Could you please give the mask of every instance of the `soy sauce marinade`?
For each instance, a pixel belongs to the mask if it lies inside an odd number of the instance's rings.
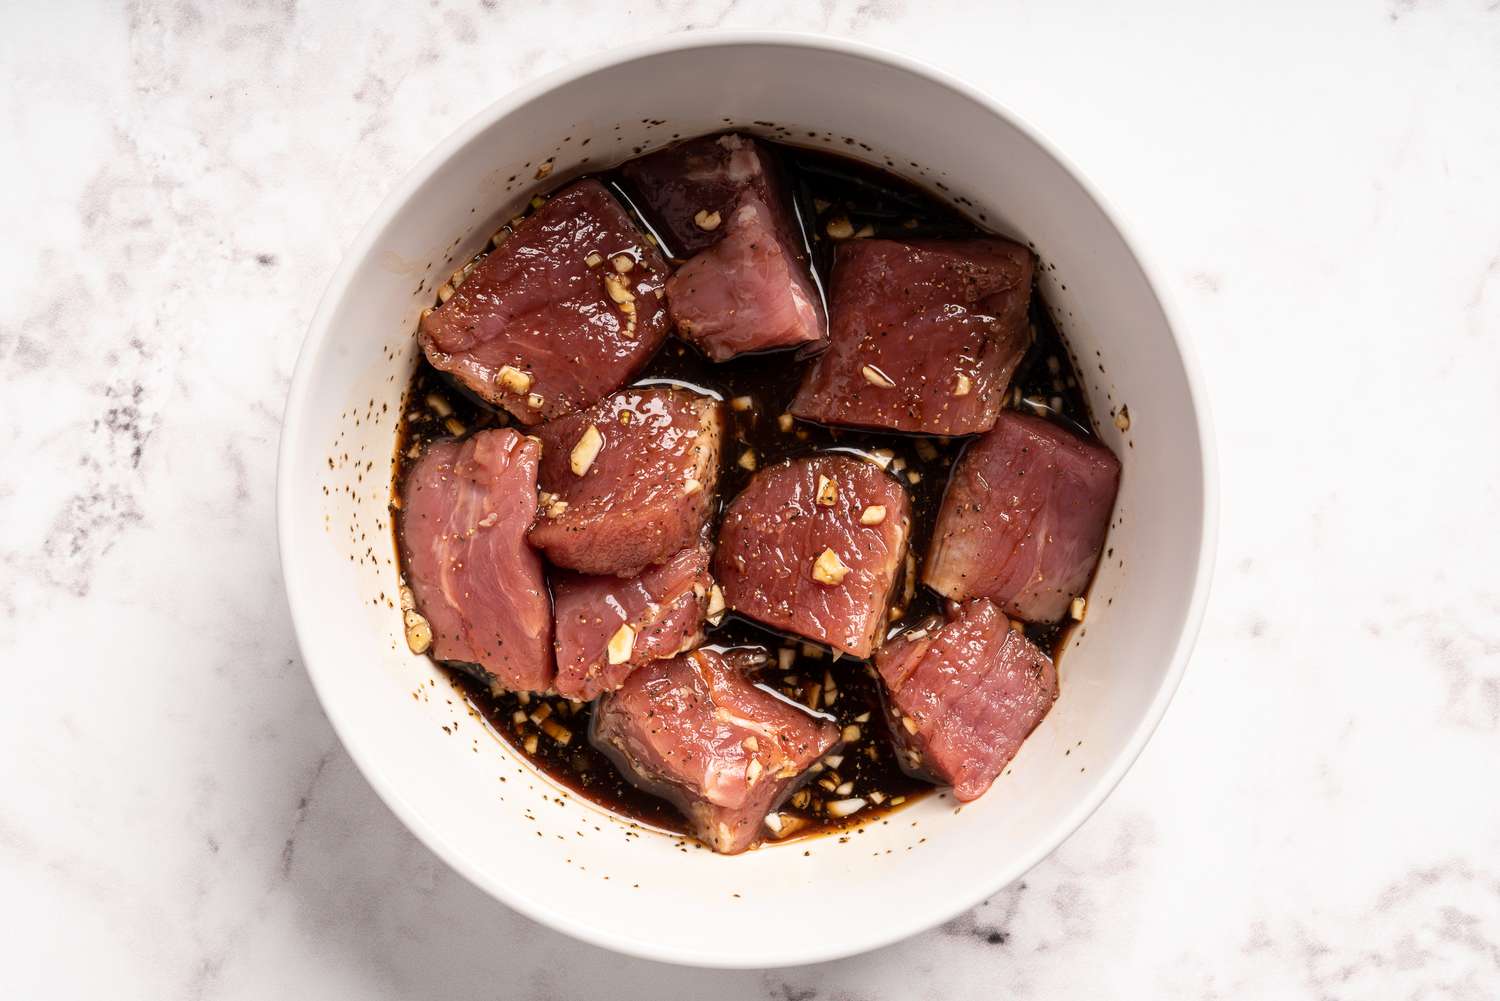
[[[670,339],[637,381],[674,380],[715,392],[730,402],[718,511],[746,485],[752,473],[737,461],[748,450],[760,469],[783,458],[831,448],[882,449],[892,454],[888,468],[906,484],[913,506],[910,569],[920,570],[949,471],[965,440],[825,427],[798,421],[787,431],[778,419],[787,409],[805,366],[785,351],[713,363],[676,338]],[[873,668],[731,616],[707,630],[706,645],[766,647],[770,657],[756,680],[859,731],[836,767],[826,768],[782,807],[784,839],[858,826],[935,788],[902,772],[894,759]],[[884,170],[824,152],[771,143],[791,186],[820,286],[827,289],[836,243],[828,231],[897,239],[986,235],[982,229],[932,195]],[[497,733],[552,779],[623,816],[672,832],[685,833],[683,819],[668,803],[633,787],[587,739],[593,706],[556,697],[491,693],[485,683],[461,667],[450,667],[451,678]],[[1035,339],[1014,375],[1009,405],[1050,418],[1085,436],[1092,436],[1091,421],[1070,358],[1038,290],[1032,290],[1030,318]],[[423,360],[412,379],[398,437],[395,489],[427,440],[511,423],[509,416],[477,400]],[[897,589],[895,629],[941,610],[941,599],[908,578]],[[1066,627],[1027,625],[1027,635],[1044,649],[1060,652]],[[831,800],[866,798],[868,807],[842,820],[828,817],[824,808]],[[597,175],[633,213],[637,202],[617,170]],[[644,232],[656,232],[637,215]]]

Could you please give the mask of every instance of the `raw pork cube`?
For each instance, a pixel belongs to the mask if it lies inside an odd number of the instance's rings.
[[[714,508],[724,424],[722,402],[681,388],[651,385],[617,392],[585,411],[550,422],[537,432],[544,445],[539,477],[544,492],[541,514],[529,537],[553,564],[588,574],[636,575],[648,565],[662,563],[699,541],[703,527]]]
[[[1054,662],[1019,631],[1011,629],[1008,618],[987,598],[960,605],[945,624],[935,619],[892,638],[876,657],[899,760],[909,772],[952,787],[959,801],[975,800],[988,789],[1052,706],[1059,692]]]
[[[723,361],[742,353],[812,344],[826,339],[826,326],[821,299],[813,281],[804,243],[786,187],[766,150],[752,138],[731,134],[687,141],[627,164],[623,171],[649,218],[654,220],[678,254],[691,257],[667,283],[668,302],[678,335],[698,346],[712,360]]]
[[[724,235],[723,224],[747,196],[760,200],[778,213],[776,227],[795,233],[795,223],[785,184],[767,150],[753,138],[731,133],[687,140],[625,163],[621,169],[631,194],[647,219],[667,241],[670,254],[685,259],[716,244]]]
[[[946,490],[923,572],[923,583],[956,602],[988,596],[1010,615],[1037,623],[1057,622],[1067,614],[1071,601],[1086,589],[1102,549],[1118,485],[1120,463],[1105,446],[1088,442],[1041,418],[1005,410],[992,431],[972,442],[958,460]]]
[[[512,429],[482,430],[466,440],[441,440],[430,443],[408,474],[403,485],[399,530],[407,578],[418,611],[431,626],[431,654],[438,660],[473,665],[484,671],[497,689],[537,692],[548,690],[553,683],[552,616],[541,560],[525,541],[536,512],[536,481],[540,446]]]
[[[668,319],[663,300],[666,263],[633,224],[617,201],[596,180],[581,180],[558,192],[480,262],[449,300],[423,318],[418,339],[430,362],[482,398],[507,409],[523,424],[537,424],[583,408],[633,378],[666,339]]]
[[[936,435],[965,435],[989,430],[1001,409],[1010,379],[1029,343],[1028,303],[1032,284],[1033,256],[1025,247],[1000,239],[893,241],[872,239],[847,241],[837,248],[830,293],[830,345],[808,371],[790,408],[794,416],[827,424],[877,428]]]
[[[619,687],[631,671],[654,660],[670,658],[693,648],[703,639],[703,624],[713,583],[708,571],[709,549],[701,544],[685,549],[664,564],[647,568],[635,577],[589,576],[561,570],[552,576],[558,672],[555,689],[566,697],[585,701]]]
[[[876,464],[843,454],[828,454],[789,460],[761,470],[729,505],[723,520],[714,566],[729,609],[775,629],[799,635],[860,659],[868,657],[882,635],[887,610],[907,550],[910,531],[910,503],[904,488]]]
[[[667,282],[668,305],[679,336],[698,346],[712,360],[721,362],[745,353],[804,345],[824,339],[824,322],[817,294],[806,274],[806,266],[770,226],[771,213],[759,199],[748,199],[731,215],[723,240],[686,262]]]
[[[655,662],[633,671],[619,690],[602,698],[596,709],[591,739],[633,783],[672,802],[689,820],[693,834],[715,851],[731,854],[743,851],[762,838],[764,818],[805,779],[808,767],[838,746],[841,731],[829,716],[812,713],[751,683],[716,651],[699,650],[671,660]]]

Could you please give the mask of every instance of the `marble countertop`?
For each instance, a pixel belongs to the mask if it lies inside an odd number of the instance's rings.
[[[13,998],[595,998],[876,1001],[916,998],[1488,998],[1500,995],[1500,447],[1500,9],[1486,0],[1373,0],[1316,4],[1084,3],[724,2],[548,6],[491,0],[365,6],[182,3],[12,5],[1,15],[0,354],[7,466],[0,473],[0,659],[0,994]],[[1218,577],[1195,659],[1158,735],[1106,806],[1026,879],[950,925],[866,957],[805,969],[715,974],[629,960],[569,941],[497,905],[440,864],[381,805],[334,738],[298,660],[274,553],[273,481],[280,412],[302,333],[339,255],[388,189],[434,143],[495,96],[582,53],[654,34],[716,26],[807,28],[889,45],[973,79],[1051,133],[1145,235],[1196,339],[1216,412],[1225,500]]]

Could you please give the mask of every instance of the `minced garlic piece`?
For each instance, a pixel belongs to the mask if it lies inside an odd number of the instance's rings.
[[[527,404],[530,409],[540,410],[545,405],[545,398],[540,394],[534,392],[527,395]]]
[[[709,591],[708,602],[705,615],[707,619],[712,624],[717,625],[727,607],[726,601],[720,586],[716,582]]]
[[[850,569],[831,548],[826,548],[814,561],[812,572],[813,578],[821,583],[833,586],[839,585],[848,573]]]
[[[634,302],[635,296],[630,290],[625,279],[618,274],[612,273],[605,273],[604,279],[608,294],[614,303],[621,305]]]
[[[858,812],[868,804],[864,798],[850,798],[832,801],[828,803],[826,809],[829,816],[838,819],[846,817]]]
[[[741,412],[749,411],[753,405],[753,399],[749,396],[736,396],[731,401],[731,408],[736,411]]]
[[[882,523],[886,516],[886,507],[883,505],[870,505],[862,511],[860,519],[861,524],[868,526],[878,525]]]
[[[1127,406],[1122,405],[1119,410],[1114,419],[1115,426],[1121,431],[1127,431],[1130,427],[1130,418]]]
[[[1070,617],[1077,621],[1083,621],[1085,616],[1086,604],[1086,599],[1082,596],[1078,596],[1073,599],[1070,606]]]
[[[584,476],[592,465],[603,446],[604,440],[597,427],[591,424],[584,431],[570,453],[570,469],[577,476]]]
[[[847,239],[854,235],[855,230],[849,219],[844,216],[839,216],[830,220],[826,225],[825,230],[828,236],[836,240]]]
[[[520,369],[510,365],[503,365],[498,372],[497,379],[501,386],[508,391],[519,395],[528,393],[534,381],[530,374]]]
[[[718,228],[721,223],[721,216],[719,212],[710,212],[706,210],[699,210],[694,217],[694,223],[701,229],[707,231],[712,231]]]
[[[967,374],[959,373],[956,380],[956,384],[952,394],[955,396],[964,396],[968,395],[972,387],[971,379]]]
[[[620,254],[612,258],[612,264],[616,272],[622,274],[628,273],[633,267],[635,263],[634,259],[625,254]]]
[[[784,433],[789,432],[793,429],[794,423],[794,418],[788,413],[783,413],[778,416],[777,421],[779,430]]]
[[[754,471],[757,467],[757,462],[756,455],[753,449],[746,449],[739,456],[737,463],[740,467],[748,471]]]
[[[595,251],[591,251],[585,257],[585,262],[588,267],[593,268],[599,266],[603,261],[603,256]]]
[[[866,381],[873,385],[884,388],[894,388],[896,384],[890,377],[878,368],[872,365],[866,365],[862,367],[861,372]]]
[[[702,489],[702,485],[700,481],[694,478],[688,478],[684,484],[684,495],[689,496],[696,494]]]
[[[415,610],[407,610],[403,616],[405,635],[409,648],[414,654],[423,654],[430,648],[433,637],[431,627],[427,619]]]
[[[861,736],[861,729],[856,725],[851,724],[844,727],[842,731],[842,739],[847,743],[854,743],[860,740]]]
[[[824,506],[832,506],[837,502],[838,492],[836,483],[825,475],[819,474],[816,500],[817,504]]]
[[[626,622],[613,634],[608,642],[607,651],[608,664],[615,665],[623,663],[629,660],[632,652],[636,634],[634,629]]]

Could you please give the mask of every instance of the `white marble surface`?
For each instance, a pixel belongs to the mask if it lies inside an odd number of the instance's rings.
[[[621,998],[803,1001],[932,998],[1488,998],[1500,993],[1500,444],[1500,10],[1485,0],[1301,3],[993,4],[680,2],[542,5],[498,0],[323,6],[184,3],[7,5],[0,17],[0,377],[4,383],[0,488],[0,995],[9,998]],[[722,975],[625,960],[547,932],[483,897],[421,848],[380,803],[333,738],[298,662],[274,557],[273,464],[282,400],[303,330],[340,251],[398,177],[432,144],[496,95],[581,53],[651,34],[716,25],[802,27],[887,43],[983,84],[1057,138],[1141,228],[1182,304],[1211,388],[1222,452],[1224,512],[1219,575],[1197,656],[1159,734],[1106,807],[1022,883],[945,928],[867,957],[808,969]]]

